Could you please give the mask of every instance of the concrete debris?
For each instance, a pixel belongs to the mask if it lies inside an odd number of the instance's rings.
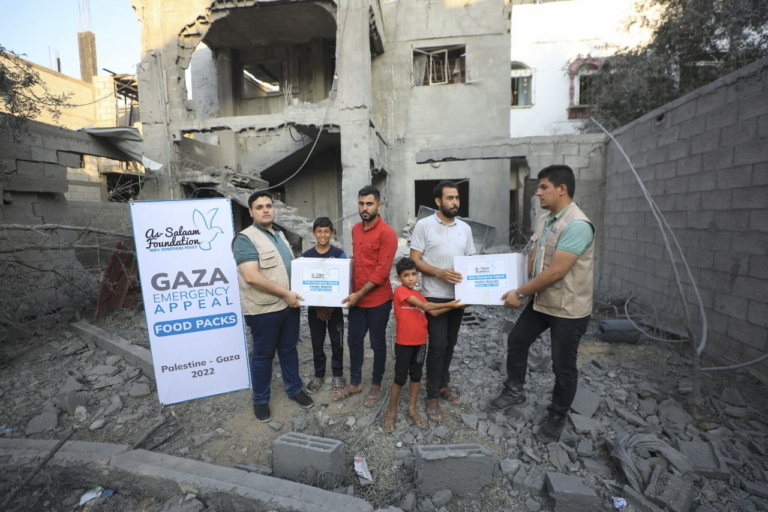
[[[532,498],[528,498],[525,502],[525,505],[528,511],[533,512],[537,512],[541,510],[542,506],[539,502]]]
[[[498,457],[482,445],[476,444],[450,445],[430,446],[418,445],[414,447],[415,463],[415,478],[418,491],[428,494],[445,489],[449,489],[453,492],[461,495],[478,491],[490,482],[497,472],[500,462]]]
[[[113,395],[111,398],[109,403],[105,409],[103,415],[106,417],[113,416],[118,414],[122,411],[123,407],[123,403],[118,395]]]
[[[678,449],[692,464],[696,473],[704,477],[728,480],[732,475],[719,451],[713,444],[697,440],[691,442],[681,441],[678,444]]]
[[[733,406],[742,407],[746,405],[746,404],[738,391],[734,388],[725,388],[721,394],[720,399],[724,402]]]
[[[644,496],[636,491],[628,485],[625,485],[623,489],[623,496],[630,505],[638,512],[663,512],[661,508],[658,507]]]
[[[146,396],[150,394],[151,390],[149,385],[145,383],[139,383],[137,382],[132,385],[129,391],[129,395],[132,397],[137,397]]]
[[[545,487],[546,470],[543,466],[535,465],[522,464],[519,468],[512,481],[513,488],[519,491],[527,493],[536,496],[542,495]]]
[[[548,472],[546,475],[546,482],[547,490],[550,496],[555,499],[555,512],[592,512],[598,509],[600,504],[600,500],[594,490],[586,486],[581,478],[574,476],[553,472]]]
[[[671,398],[660,403],[656,413],[660,420],[670,423],[680,425],[685,425],[693,422],[693,418],[687,413]]]
[[[571,406],[571,410],[587,418],[591,418],[600,406],[601,400],[600,396],[592,392],[585,385],[579,385],[573,402]]]
[[[73,416],[76,422],[82,422],[86,420],[88,413],[87,414],[87,409],[84,405],[80,405],[75,408],[75,410]]]
[[[446,489],[444,490],[438,491],[432,496],[432,500],[433,506],[439,508],[444,506],[448,504],[451,499],[453,495],[450,489]]]
[[[115,375],[119,372],[119,368],[111,365],[97,365],[88,372],[87,373],[88,378],[94,377],[98,377],[103,376],[110,377]]]
[[[273,442],[272,467],[275,476],[295,481],[301,481],[302,475],[306,468],[311,468],[317,472],[322,484],[333,488],[330,484],[341,480],[346,471],[345,466],[346,447],[342,441],[292,432],[282,435]]]
[[[754,483],[742,478],[740,480],[742,489],[748,493],[752,495],[757,496],[768,499],[768,486],[758,484]]]
[[[616,412],[621,418],[630,423],[637,426],[644,426],[648,423],[640,417],[636,415],[631,413],[625,409],[621,408],[616,408]]]
[[[654,470],[649,484],[644,493],[645,497],[660,507],[665,507],[673,512],[688,512],[692,506],[695,495],[695,489],[692,482],[684,480],[676,475],[668,472],[662,465],[658,465]]]
[[[292,422],[293,430],[297,432],[302,432],[307,429],[308,425],[306,420],[304,418],[300,417],[295,417],[297,418],[293,418]]]
[[[605,431],[603,425],[596,421],[582,415],[571,413],[569,417],[576,433],[583,434],[591,434]]]
[[[58,417],[56,411],[52,410],[47,410],[37,416],[33,417],[26,426],[25,433],[28,436],[55,429],[58,425]]]
[[[726,415],[737,418],[744,418],[747,414],[747,408],[743,407],[728,406],[723,409],[723,411]]]
[[[99,430],[105,426],[106,424],[106,420],[102,418],[95,421],[89,426],[89,430],[94,431]]]
[[[249,472],[256,473],[268,476],[272,475],[272,469],[268,467],[259,465],[247,464],[236,464],[235,468],[244,470]]]
[[[473,430],[477,430],[478,420],[477,415],[471,414],[462,414],[461,417],[464,424],[469,428]]]

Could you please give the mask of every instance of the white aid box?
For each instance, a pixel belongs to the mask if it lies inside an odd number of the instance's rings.
[[[462,303],[472,305],[503,305],[502,295],[508,291],[519,287],[527,282],[527,255],[518,253],[511,253],[507,254],[488,254],[469,256],[454,256],[454,269],[463,275],[463,281],[455,286],[455,295]]]
[[[303,306],[343,307],[341,301],[349,295],[352,287],[352,259],[322,258],[299,258],[293,260],[291,264],[291,290],[296,292],[305,299],[299,303]]]

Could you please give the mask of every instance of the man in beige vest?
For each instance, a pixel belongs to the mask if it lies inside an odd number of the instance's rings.
[[[249,196],[249,213],[254,220],[253,224],[239,233],[233,241],[233,252],[238,268],[239,289],[244,318],[251,331],[253,342],[251,361],[252,398],[255,418],[262,423],[272,420],[269,407],[273,359],[277,352],[282,372],[282,378],[288,397],[304,409],[314,406],[312,399],[303,391],[303,385],[299,372],[297,345],[299,336],[301,296],[290,290],[290,278],[292,255],[290,246],[282,231],[274,223],[275,213],[272,195],[265,191],[258,191]]]
[[[546,329],[550,329],[552,365],[556,380],[548,412],[535,436],[542,443],[558,442],[564,428],[566,416],[575,397],[578,379],[577,358],[580,339],[587,329],[592,309],[593,285],[594,226],[573,201],[575,181],[572,169],[564,165],[554,165],[544,169],[538,174],[539,184],[537,194],[542,208],[550,212],[539,219],[531,241],[533,245],[528,258],[529,272],[532,278],[528,283],[503,295],[506,308],[522,307],[528,297],[534,297],[525,307],[508,337],[507,372],[508,376],[501,394],[487,405],[489,410],[502,411],[526,401],[524,389],[529,347]]]

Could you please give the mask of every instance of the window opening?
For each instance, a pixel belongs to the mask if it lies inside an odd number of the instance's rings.
[[[529,106],[533,104],[532,97],[532,80],[533,82],[532,70],[524,65],[512,63],[511,68],[511,106]]]
[[[280,85],[283,74],[283,66],[281,61],[270,61],[250,64],[243,66],[243,77],[244,81],[243,90],[243,96],[248,98],[278,95],[282,92]]]
[[[414,86],[439,85],[449,84],[466,83],[466,48],[463,44],[455,46],[414,49],[413,58],[413,70]]]
[[[578,89],[577,105],[582,106],[587,106],[594,105],[596,100],[596,75],[598,71],[598,67],[593,64],[585,64],[579,68],[578,77]]]

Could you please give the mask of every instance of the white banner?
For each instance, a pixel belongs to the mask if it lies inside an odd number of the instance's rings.
[[[159,400],[163,405],[250,388],[249,364],[240,303],[236,265],[231,253],[231,244],[234,234],[230,198],[148,201],[131,202],[131,215],[143,297]]]

